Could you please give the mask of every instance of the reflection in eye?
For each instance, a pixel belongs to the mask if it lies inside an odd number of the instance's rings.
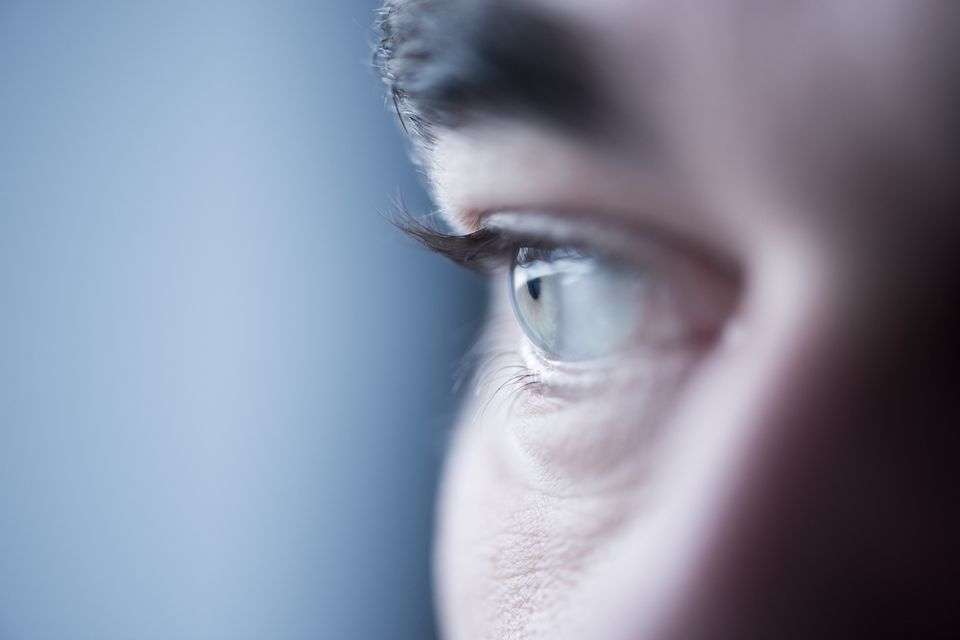
[[[656,292],[649,274],[639,267],[630,267],[565,248],[551,249],[522,247],[516,252],[510,274],[510,294],[519,324],[532,343],[551,359],[567,361],[580,361],[612,355],[630,346],[640,327]]]

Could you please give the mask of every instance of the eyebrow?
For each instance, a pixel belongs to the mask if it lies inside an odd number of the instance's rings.
[[[582,45],[582,39],[560,20],[523,4],[518,0],[388,0],[379,18],[380,43],[374,56],[404,129],[425,143],[434,143],[436,128],[456,129],[488,115],[544,121],[573,134],[598,134],[602,125],[609,121],[610,102],[599,85],[597,69]]]

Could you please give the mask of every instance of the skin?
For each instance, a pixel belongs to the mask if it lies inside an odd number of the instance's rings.
[[[651,113],[651,93],[660,157],[653,161],[640,147],[645,122],[625,120],[615,149],[580,140],[532,122],[491,117],[455,131],[441,128],[424,159],[437,199],[454,228],[477,230],[491,211],[542,212],[589,228],[653,230],[684,242],[664,244],[681,255],[694,245],[737,266],[737,303],[710,342],[665,352],[625,351],[598,362],[566,366],[535,354],[512,316],[503,281],[495,278],[488,342],[496,356],[477,375],[477,396],[465,407],[449,454],[439,511],[436,581],[443,629],[449,639],[567,638],[628,639],[707,638],[960,637],[957,607],[960,466],[950,338],[955,318],[958,193],[948,173],[956,152],[951,111],[956,10],[936,0],[817,2],[794,3],[754,0],[627,1],[524,0],[582,29],[624,113]],[[511,388],[511,366],[523,366],[540,381],[533,389]],[[653,55],[663,70],[653,81],[642,63]],[[705,276],[704,296],[720,287]]]

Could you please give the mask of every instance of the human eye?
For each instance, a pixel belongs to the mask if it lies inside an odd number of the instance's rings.
[[[421,228],[413,233],[423,244],[470,268],[490,273],[495,279],[505,279],[509,306],[515,321],[532,350],[547,363],[587,365],[619,359],[651,359],[694,353],[709,346],[726,326],[738,299],[739,279],[735,269],[707,251],[661,234],[612,231],[609,226],[565,216],[526,212],[491,214],[477,232],[463,236],[444,235]]]
[[[694,319],[685,316],[676,299],[680,283],[668,281],[675,274],[663,272],[668,266],[650,256],[643,262],[630,262],[575,247],[544,248],[535,246],[520,246],[513,256],[509,277],[509,295],[517,322],[530,342],[548,359],[561,362],[578,362],[607,358],[634,350],[649,350],[681,346],[683,341],[704,327],[692,327]]]
[[[604,492],[609,484],[643,471],[641,461],[652,455],[654,435],[670,410],[710,354],[718,350],[730,328],[736,327],[742,284],[741,272],[732,261],[692,240],[635,223],[620,227],[609,215],[505,211],[483,216],[474,232],[463,235],[446,234],[411,219],[401,225],[423,245],[491,279],[492,300],[486,328],[472,354],[473,400],[465,409],[494,428],[486,433],[506,452],[517,448],[546,477],[580,492],[592,487]]]

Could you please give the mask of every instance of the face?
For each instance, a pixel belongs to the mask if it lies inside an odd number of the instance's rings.
[[[456,428],[442,489],[436,557],[437,591],[444,631],[449,638],[767,638],[960,637],[955,583],[960,574],[956,380],[950,336],[956,325],[958,233],[956,180],[957,10],[949,3],[921,0],[784,3],[770,0],[477,0],[407,0],[386,11],[382,62],[404,126],[412,134],[450,232],[412,225],[421,242],[491,276],[491,311],[469,400]]]

